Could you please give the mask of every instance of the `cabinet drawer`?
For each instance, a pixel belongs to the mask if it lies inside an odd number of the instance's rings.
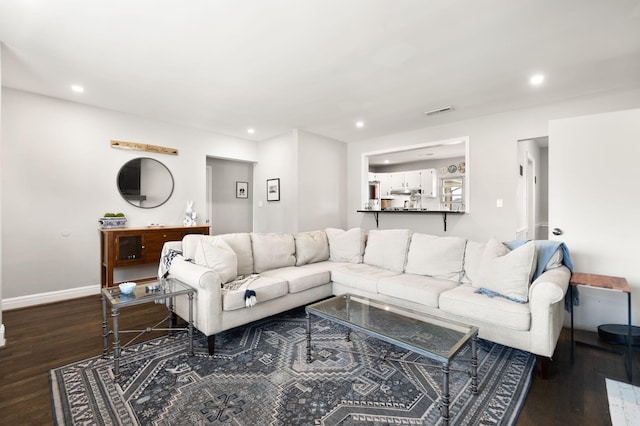
[[[182,240],[184,233],[181,231],[166,231],[162,232],[158,232],[150,233],[145,235],[145,242],[148,247],[158,245],[163,246],[164,242],[171,241],[178,241]]]

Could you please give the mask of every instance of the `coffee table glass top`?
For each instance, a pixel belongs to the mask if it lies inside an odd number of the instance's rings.
[[[132,293],[128,294],[123,294],[120,290],[118,286],[102,288],[102,291],[111,306],[121,307],[139,304],[159,299],[163,297],[170,297],[193,292],[193,288],[175,279],[169,278],[156,281],[150,281],[138,284]],[[154,286],[156,290],[147,290],[148,286]]]
[[[479,331],[476,327],[418,312],[366,298],[352,295],[341,295],[310,305],[306,307],[307,312],[342,324],[353,329],[359,330],[378,338],[436,360],[449,362],[468,340]]]

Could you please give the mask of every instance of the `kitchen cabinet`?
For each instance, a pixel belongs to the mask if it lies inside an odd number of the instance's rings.
[[[369,182],[375,181],[379,181],[379,192],[380,196],[389,196],[391,191],[391,183],[390,181],[391,177],[391,173],[375,173],[369,172]]]
[[[403,190],[405,191],[420,188],[420,170],[415,170],[416,171],[396,172],[390,173],[390,188],[392,191]]]
[[[421,191],[423,196],[433,198],[437,197],[437,178],[435,169],[426,169],[420,171],[420,185]]]
[[[391,195],[391,174],[387,173],[377,173],[377,179],[380,183],[380,192],[381,196],[387,196]]]
[[[113,286],[113,272],[114,268],[151,264],[159,264],[162,248],[166,241],[180,241],[186,234],[209,234],[209,226],[180,226],[176,227],[130,228],[101,229],[101,271],[102,287]]]
[[[412,189],[419,189],[421,185],[421,170],[416,170],[414,171],[408,171],[404,173],[405,189],[411,190]]]
[[[404,172],[392,172],[394,173],[389,173],[389,180],[390,190],[393,191],[400,190],[404,190],[405,186],[405,181]]]

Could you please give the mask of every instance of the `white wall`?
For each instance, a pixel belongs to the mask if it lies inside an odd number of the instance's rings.
[[[0,347],[5,346],[5,337],[4,339],[5,329],[2,317],[2,282],[3,270],[1,261],[2,257],[2,239],[0,238]],[[2,126],[2,92],[0,89],[0,164],[2,164],[2,149],[3,145]],[[2,194],[3,180],[0,180],[0,236],[2,235]],[[4,47],[3,43],[0,42],[0,87],[2,80],[2,56]]]
[[[21,298],[32,298],[45,293],[57,293],[69,298],[69,291],[78,288],[97,293],[99,289],[100,273],[98,218],[108,211],[123,211],[128,219],[127,226],[145,226],[151,223],[181,225],[187,200],[192,200],[200,218],[204,220],[206,193],[206,156],[227,158],[253,162],[258,160],[258,143],[206,132],[10,89],[2,88],[2,153],[1,164],[2,198],[2,295],[5,299],[4,308],[20,306]],[[126,161],[139,156],[156,158],[167,166],[175,178],[175,189],[169,201],[158,209],[139,209],[125,202],[116,190],[116,177],[119,169]],[[174,156],[110,148],[110,139],[138,142],[177,148],[180,155]]]
[[[321,229],[328,227],[346,228],[346,208],[347,202],[346,175],[346,144],[338,141],[295,129],[285,134],[259,143],[259,154],[260,162],[255,166],[254,232],[294,232]],[[266,202],[266,179],[280,178],[280,201]]]
[[[296,232],[298,228],[298,190],[297,139],[297,131],[293,130],[285,134],[259,143],[258,150],[260,161],[254,169],[254,231],[261,233]],[[267,201],[266,184],[267,179],[275,179],[280,178],[280,201]]]
[[[346,228],[347,187],[345,183],[347,178],[346,159],[347,146],[345,143],[303,131],[298,131],[298,167],[299,175],[298,198],[298,231],[309,231],[331,227]]]
[[[377,227],[372,214],[358,213],[362,199],[361,188],[367,172],[362,170],[362,153],[466,136],[469,137],[469,154],[467,172],[470,182],[470,213],[462,215],[452,215],[448,216],[447,235],[458,235],[481,241],[494,236],[503,240],[510,240],[515,237],[517,226],[516,197],[517,173],[517,140],[548,135],[548,121],[553,119],[636,107],[640,106],[640,90],[577,99],[569,102],[475,118],[452,123],[348,144],[348,182],[349,188],[348,227],[360,226],[367,229]],[[415,231],[440,235],[444,235],[441,215],[407,214],[388,214],[380,213],[380,229],[409,228]],[[496,208],[496,199],[504,199],[504,207]],[[567,174],[573,168],[580,165],[568,165]]]

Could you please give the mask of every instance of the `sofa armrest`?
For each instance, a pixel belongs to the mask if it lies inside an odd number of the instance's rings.
[[[167,252],[168,252],[169,249],[182,252],[182,242],[180,241],[168,241],[164,243],[162,251],[163,254]]]
[[[198,291],[201,289],[215,293],[219,296],[221,292],[221,282],[217,273],[213,270],[197,264],[187,261],[180,257],[173,259],[169,272],[169,276],[185,283],[193,287]]]
[[[565,296],[568,287],[571,274],[567,267],[562,266],[544,272],[531,284],[529,291],[529,298],[531,303],[551,305],[563,300]]]
[[[530,287],[529,294],[529,300],[531,312],[530,351],[539,355],[552,357],[563,325],[564,315],[564,297],[567,291],[571,274],[568,268],[562,266],[545,272],[537,278]]]
[[[218,274],[214,271],[205,267],[186,261],[181,257],[176,257],[173,261],[169,273],[169,277],[174,278],[196,289],[194,299],[194,314],[195,326],[203,333],[208,336],[216,333],[220,331],[222,326],[222,295],[221,282]],[[175,298],[174,310],[177,314],[184,319],[188,318],[188,307],[187,298]]]

